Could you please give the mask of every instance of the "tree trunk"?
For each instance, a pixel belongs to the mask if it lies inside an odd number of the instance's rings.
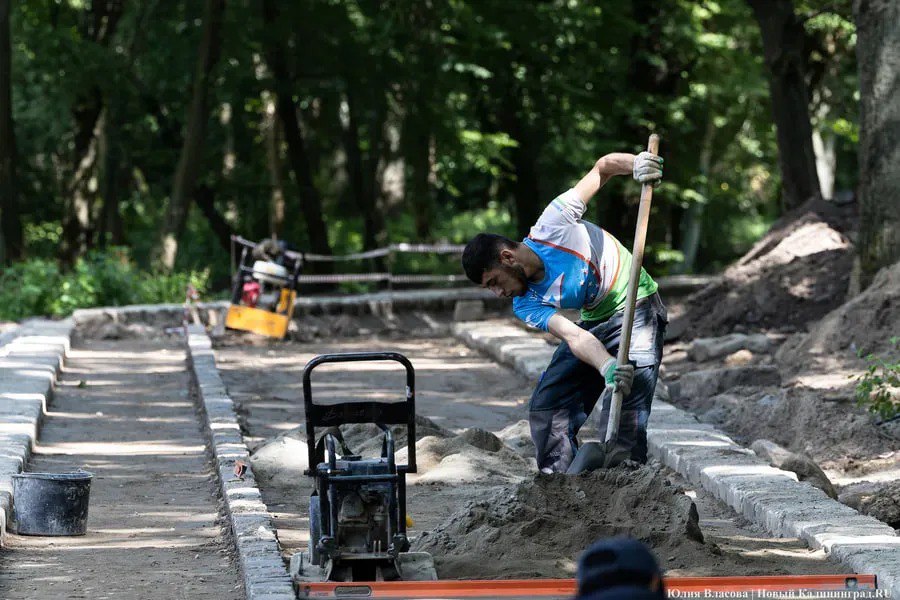
[[[511,151],[511,161],[515,178],[511,185],[514,197],[517,227],[517,235],[526,236],[542,211],[541,198],[539,187],[537,158],[539,153],[539,147],[521,116],[521,98],[520,91],[508,88],[504,94],[502,124],[505,131],[518,143]]]
[[[783,192],[782,207],[785,211],[800,205],[811,198],[821,196],[812,141],[812,131],[809,108],[809,94],[805,77],[806,73],[805,56],[803,48],[805,35],[803,25],[794,12],[793,0],[747,0],[752,9],[761,30],[765,59],[768,69],[773,117],[776,124]]]
[[[11,0],[0,0],[0,235],[3,243],[0,264],[7,263],[22,258],[24,251],[24,239],[18,197],[16,165],[16,147],[13,123],[11,92],[11,59],[10,16]]]
[[[307,227],[310,249],[313,253],[332,254],[323,214],[321,198],[313,180],[309,157],[293,100],[291,78],[286,60],[286,44],[271,33],[279,29],[277,9],[273,0],[263,0],[262,4],[264,20],[267,26],[271,30],[265,38],[266,46],[266,61],[273,75],[276,99],[276,111],[284,133],[288,151],[288,156],[300,196],[301,208]],[[319,271],[332,271],[331,263],[319,263]]]
[[[110,245],[118,246],[124,244],[124,232],[122,218],[120,210],[120,202],[126,171],[122,159],[123,148],[120,142],[115,100],[107,99],[107,112],[104,116],[105,123],[99,143],[100,177],[100,196],[102,200],[102,209],[98,231],[98,246],[103,247]]]
[[[836,135],[830,131],[825,131],[813,130],[813,146],[816,158],[817,175],[821,186],[821,194],[823,198],[830,201],[834,196],[834,186],[837,167],[836,142]]]
[[[523,236],[527,235],[541,213],[541,197],[539,187],[537,158],[538,150],[527,135],[521,135],[517,139],[519,146],[513,149],[512,160],[515,172],[515,180],[513,184],[518,233]]]
[[[205,185],[199,185],[193,192],[193,198],[198,207],[206,218],[213,232],[221,247],[226,251],[230,251],[231,247],[231,237],[234,232],[231,227],[222,215],[215,207],[215,195],[212,189]]]
[[[431,135],[429,120],[424,113],[427,109],[420,98],[416,98],[406,109],[408,114],[404,120],[402,134],[404,139],[406,172],[404,191],[407,198],[407,204],[413,212],[417,241],[424,242],[430,240],[434,208],[429,181],[431,168],[430,157],[430,139]]]
[[[860,229],[858,248],[859,285],[865,289],[878,269],[900,261],[900,101],[900,5],[894,0],[855,0],[853,6],[858,38],[856,49],[860,83],[861,101],[859,160],[860,176],[859,191],[861,202]]]
[[[682,228],[682,241],[681,248],[683,256],[683,262],[677,272],[686,273],[694,271],[702,230],[702,220],[704,209],[704,204],[699,202],[692,202],[683,215]],[[710,191],[709,181],[711,176],[713,145],[716,129],[713,118],[711,107],[704,136],[699,162],[699,166],[702,182],[699,194],[708,202]]]
[[[281,154],[278,118],[276,112],[275,103],[271,98],[267,98],[265,124],[267,163],[271,188],[271,194],[269,212],[269,234],[279,239],[283,237],[285,213],[285,202],[281,160]]]
[[[98,190],[88,184],[98,169],[99,136],[105,129],[106,124],[100,121],[104,114],[104,98],[99,86],[94,86],[83,95],[78,97],[72,111],[75,128],[73,152],[67,159],[71,169],[65,176],[60,191],[64,199],[63,232],[59,254],[63,265],[70,265],[94,243],[94,216]],[[97,0],[90,3],[79,25],[79,35],[103,48],[108,47],[122,16],[124,8],[123,0]]]
[[[378,100],[370,127],[368,145],[369,150],[368,155],[364,157],[361,149],[359,111],[354,91],[351,87],[346,94],[347,118],[344,130],[344,144],[346,155],[346,169],[351,192],[363,218],[363,237],[365,249],[375,249],[384,239],[384,225],[382,217],[377,208],[377,198],[379,189],[377,185],[377,169],[383,139],[384,115],[386,110],[383,94]],[[382,261],[378,260],[374,262],[376,270],[382,268]]]
[[[192,99],[189,110],[185,136],[179,161],[174,177],[172,192],[159,236],[158,260],[163,269],[170,270],[174,268],[179,242],[186,225],[190,200],[201,164],[207,123],[209,116],[209,80],[220,54],[223,15],[226,0],[206,0],[203,20],[204,24],[193,83]]]

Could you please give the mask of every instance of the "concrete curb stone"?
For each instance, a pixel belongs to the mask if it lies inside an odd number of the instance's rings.
[[[189,326],[187,330],[187,352],[199,393],[205,421],[205,428],[213,453],[226,513],[230,523],[240,564],[246,599],[252,600],[295,600],[296,596],[289,573],[283,562],[271,516],[258,488],[249,459],[249,452],[241,435],[233,403],[217,369],[210,339],[202,327]],[[236,460],[243,460],[247,470],[240,478],[235,475],[234,469]]]
[[[795,473],[775,468],[710,425],[701,423],[692,415],[662,400],[666,393],[664,384],[659,387],[648,429],[649,451],[664,464],[699,485],[742,515],[780,537],[799,537],[814,549],[822,548],[835,561],[857,573],[876,574],[879,588],[890,591],[892,597],[900,597],[900,536],[888,525],[829,498],[824,492],[807,483],[798,481]],[[512,368],[532,381],[536,381],[556,350],[544,340],[524,330],[499,321],[459,322],[451,327],[452,334],[469,346]]]
[[[392,310],[419,309],[439,309],[453,311],[457,301],[478,300],[492,307],[503,307],[509,305],[508,300],[496,298],[486,290],[478,288],[461,288],[438,290],[407,290],[338,296],[299,296],[295,302],[295,317],[309,314],[314,315],[343,314],[357,315],[368,314],[383,314]],[[97,327],[107,323],[139,323],[151,325],[175,327],[182,325],[184,314],[184,304],[134,305],[81,309],[74,311],[72,318],[77,326]],[[196,307],[202,320],[208,323],[212,320],[222,323],[229,301],[197,302]]]
[[[72,331],[74,327],[72,320],[54,321],[43,319],[32,319],[20,325],[4,336],[0,346],[0,548],[4,544],[12,513],[12,475],[22,472],[38,437],[41,421],[52,396],[53,389],[69,348]]]

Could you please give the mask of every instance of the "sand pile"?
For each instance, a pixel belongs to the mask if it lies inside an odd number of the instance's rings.
[[[699,556],[711,562],[716,549],[703,545],[696,507],[680,488],[671,483],[657,464],[638,467],[624,467],[577,476],[539,474],[517,485],[505,486],[487,500],[472,502],[430,532],[424,533],[415,543],[415,549],[430,552],[434,556],[439,576],[444,578],[572,577],[579,554],[597,538],[628,534],[647,543],[661,557],[677,556],[678,560],[693,561]]]
[[[506,427],[497,433],[497,437],[507,446],[513,450],[518,454],[526,458],[535,458],[535,448],[531,438],[529,421],[523,419]]]
[[[853,247],[846,235],[855,225],[855,205],[840,208],[824,201],[811,201],[782,217],[748,253],[725,271],[721,279],[688,298],[686,312],[670,325],[670,337],[690,338],[719,335],[733,331],[766,329],[790,332],[801,330],[808,323],[817,320],[838,306],[846,296],[853,259]]]
[[[500,484],[519,481],[534,469],[533,461],[518,454],[493,433],[477,428],[466,429],[457,435],[441,427],[426,417],[416,416],[418,441],[416,445],[418,473],[409,475],[409,482],[445,482],[450,483],[477,482]],[[304,477],[303,472],[307,467],[307,447],[304,427],[300,426],[277,436],[256,447],[250,458],[255,475],[268,484],[279,486],[291,486]],[[383,435],[380,429],[372,424],[352,424],[339,427],[345,444],[352,453],[367,457],[377,457],[381,455]],[[392,426],[395,443],[395,456],[398,463],[406,464],[408,460],[408,442],[405,426]]]
[[[297,427],[273,438],[257,446],[250,455],[250,461],[255,477],[265,484],[280,487],[289,487],[311,485],[309,479],[304,473],[308,466],[308,454],[304,427]]]
[[[793,336],[783,345],[778,354],[778,360],[801,368],[808,355],[817,355],[841,353],[855,355],[858,350],[864,353],[886,353],[892,350],[890,338],[900,333],[900,262],[879,272],[870,286],[859,295],[839,307],[813,326],[808,333]]]
[[[380,429],[374,424],[353,424],[351,425],[342,425],[340,429],[346,444],[354,453],[367,457],[375,457],[381,455],[383,435]],[[429,436],[444,437],[453,436],[452,432],[445,429],[427,417],[416,415],[416,437],[420,440]],[[407,446],[408,442],[405,424],[390,427],[395,443],[395,452]]]
[[[416,445],[418,473],[409,477],[411,483],[439,482],[450,483],[477,483],[500,484],[520,481],[534,470],[533,462],[521,456],[507,446],[495,435],[484,430],[473,428],[451,437],[442,437],[430,436],[420,439]],[[397,461],[406,462],[408,457],[408,447],[397,452]]]
[[[253,449],[250,459],[256,477],[268,484],[279,486],[293,486],[307,477],[303,473],[308,466],[308,457],[305,426],[301,425],[264,442]],[[376,457],[381,455],[383,434],[375,424],[355,424],[341,426],[340,430],[345,443],[352,452],[367,457]],[[430,436],[445,436],[452,435],[428,418],[416,415],[417,437]],[[395,448],[399,450],[407,445],[406,426],[391,426],[395,441]],[[324,430],[317,431],[317,436],[323,435]]]

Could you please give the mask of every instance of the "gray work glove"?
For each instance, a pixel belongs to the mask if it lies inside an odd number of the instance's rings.
[[[634,161],[633,172],[633,176],[635,180],[642,184],[648,183],[657,186],[661,181],[663,173],[663,160],[660,156],[644,151],[637,155]]]
[[[631,364],[626,364],[618,367],[615,358],[610,358],[601,366],[601,372],[606,383],[606,387],[610,388],[614,391],[621,391],[623,398],[629,395],[632,387],[635,367]]]

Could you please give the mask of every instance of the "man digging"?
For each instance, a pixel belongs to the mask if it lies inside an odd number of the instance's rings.
[[[661,180],[663,159],[644,151],[638,155],[614,153],[603,156],[575,186],[552,200],[521,244],[496,234],[480,233],[467,244],[461,260],[468,279],[502,297],[512,297],[515,315],[531,326],[551,333],[562,341],[532,395],[529,407],[529,423],[539,469],[545,473],[566,472],[578,449],[576,436],[602,394],[603,401],[598,423],[607,423],[612,390],[619,389],[624,397],[617,443],[630,453],[630,459],[644,464],[647,459],[647,424],[662,354],[667,315],[653,279],[641,268],[628,364],[617,368],[615,357],[619,344],[632,256],[610,233],[582,219],[587,203],[612,176],[630,174],[640,183],[656,184]],[[559,313],[558,309],[581,309],[581,319],[577,325]]]

